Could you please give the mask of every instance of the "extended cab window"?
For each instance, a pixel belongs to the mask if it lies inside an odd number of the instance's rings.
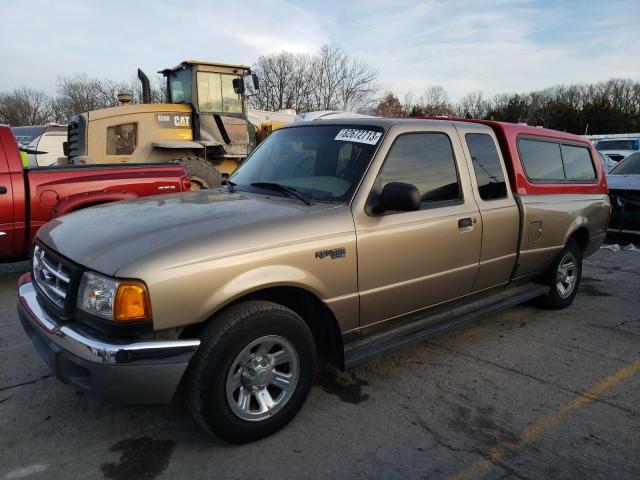
[[[125,124],[108,127],[106,134],[106,155],[129,155],[133,153],[136,147],[137,127],[137,123],[129,123]]]
[[[589,148],[564,144],[562,146],[562,155],[565,171],[566,179],[572,181],[587,180],[591,181],[596,179],[596,172],[591,157]]]
[[[466,134],[465,139],[471,156],[477,182],[480,197],[484,200],[490,200],[504,198],[507,196],[507,188],[500,159],[495,142],[491,136],[486,134]]]
[[[519,153],[528,177],[532,180],[545,181],[563,181],[565,178],[560,147],[560,144],[556,142],[543,141],[521,138],[518,142]]]
[[[443,133],[412,133],[399,136],[394,143],[381,170],[379,178],[381,182],[380,189],[390,182],[402,182],[411,184],[417,187],[420,193],[422,202],[434,202],[460,199],[461,196],[454,156],[451,143],[448,136]]]

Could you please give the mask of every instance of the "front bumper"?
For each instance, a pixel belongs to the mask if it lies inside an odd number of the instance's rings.
[[[181,340],[157,340],[128,342],[124,339],[104,338],[84,330],[76,325],[60,323],[40,306],[29,273],[19,279],[19,295],[18,312],[23,327],[43,359],[61,381],[72,385],[89,394],[118,403],[137,404],[162,404],[170,401],[192,357],[201,342],[197,339]]]

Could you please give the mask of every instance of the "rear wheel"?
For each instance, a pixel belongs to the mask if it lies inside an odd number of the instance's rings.
[[[545,276],[545,281],[550,287],[550,292],[540,299],[542,306],[551,309],[560,309],[568,307],[573,301],[577,293],[581,279],[582,265],[582,252],[577,243],[573,239],[569,241],[551,266]]]
[[[207,160],[197,157],[182,157],[174,159],[174,162],[183,165],[191,182],[191,190],[207,189],[216,187],[222,184],[223,177],[219,171]]]
[[[189,408],[196,422],[207,432],[233,443],[244,443],[254,441],[272,434],[285,426],[300,410],[310,390],[315,369],[316,356],[313,336],[304,321],[290,309],[271,302],[261,301],[249,301],[229,308],[204,329],[201,335],[202,343],[192,361],[190,368],[187,387]]]

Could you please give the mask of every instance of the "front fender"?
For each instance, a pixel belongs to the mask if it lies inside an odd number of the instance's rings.
[[[272,265],[259,267],[240,274],[226,282],[213,292],[203,305],[198,317],[203,321],[210,317],[237,299],[257,291],[275,287],[295,287],[308,291],[321,300],[327,299],[327,287],[323,281],[313,274],[302,269],[286,265]]]

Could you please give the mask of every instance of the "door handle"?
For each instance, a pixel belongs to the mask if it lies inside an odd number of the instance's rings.
[[[7,192],[7,187],[5,186],[0,186],[0,194],[6,194]]]
[[[471,218],[464,218],[458,220],[458,225],[459,229],[462,229],[472,227],[472,223],[473,223]]]

